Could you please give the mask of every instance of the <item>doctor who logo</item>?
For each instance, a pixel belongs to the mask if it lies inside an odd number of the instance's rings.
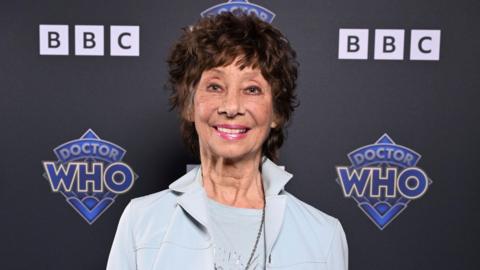
[[[236,10],[240,10],[248,14],[254,14],[262,20],[271,24],[276,15],[271,11],[261,6],[251,3],[246,0],[229,0],[228,2],[216,5],[207,9],[201,13],[201,17],[214,16],[224,12],[233,12]]]
[[[352,165],[348,166],[337,166],[337,182],[341,187],[345,197],[354,199],[359,207],[375,224],[381,231],[396,218],[408,205],[412,201],[418,199],[424,195],[432,182],[424,171],[416,166],[421,157],[418,153],[406,147],[397,144],[385,133],[376,143],[359,148],[347,155]]]
[[[134,172],[131,167],[122,161],[126,151],[119,146],[111,142],[99,138],[93,130],[89,129],[78,139],[67,142],[55,148],[54,152],[58,160],[56,161],[43,161],[44,172],[43,176],[47,179],[53,192],[62,194],[66,200],[91,226],[98,218],[102,214],[113,204],[118,194],[122,194],[129,191],[138,177]]]

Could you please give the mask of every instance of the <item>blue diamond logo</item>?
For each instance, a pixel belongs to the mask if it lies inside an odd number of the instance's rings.
[[[120,194],[128,191],[138,177],[128,165],[122,162],[126,152],[123,148],[111,142],[101,139],[93,130],[89,129],[79,138],[65,143],[55,148],[54,152],[57,157],[57,161],[43,161],[45,171],[43,175],[51,185],[53,192],[61,193],[65,198],[67,202],[88,224],[92,224],[115,202],[115,198]]]
[[[361,147],[348,154],[351,166],[337,166],[337,177],[336,181],[341,187],[345,197],[354,199],[358,206],[380,230],[384,229],[407,208],[411,201],[415,200],[423,196],[432,182],[423,170],[417,167],[417,163],[421,158],[420,154],[404,146],[396,144],[387,134],[383,134],[375,143]]]

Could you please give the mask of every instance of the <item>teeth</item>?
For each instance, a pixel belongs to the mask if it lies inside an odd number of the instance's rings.
[[[222,132],[234,134],[243,133],[247,132],[246,131],[246,129],[232,129],[217,127],[217,131],[218,130]]]

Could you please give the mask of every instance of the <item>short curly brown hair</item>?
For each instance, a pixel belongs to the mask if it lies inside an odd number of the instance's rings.
[[[169,70],[169,87],[172,91],[169,100],[171,106],[170,110],[177,108],[181,117],[181,133],[185,143],[190,149],[194,155],[198,157],[199,151],[198,136],[193,122],[187,120],[186,113],[192,108],[196,85],[199,81],[203,72],[216,67],[229,65],[239,56],[240,70],[246,67],[259,68],[263,76],[271,86],[274,112],[277,120],[277,126],[271,129],[268,137],[262,147],[262,154],[273,160],[278,162],[278,150],[282,146],[286,133],[286,127],[295,108],[299,105],[295,93],[298,64],[295,52],[286,38],[281,32],[270,24],[263,21],[254,15],[250,15],[240,12],[231,13],[226,12],[218,15],[201,18],[195,25],[182,28],[183,33],[173,47],[167,61]]]

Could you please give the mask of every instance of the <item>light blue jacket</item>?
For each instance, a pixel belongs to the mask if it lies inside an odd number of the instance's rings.
[[[134,199],[128,204],[121,217],[108,259],[107,270],[166,270],[213,269],[213,246],[212,239],[208,231],[208,218],[205,192],[202,185],[201,166],[196,167],[170,185],[169,189],[146,196]],[[298,270],[348,270],[348,250],[344,232],[338,220],[301,201],[282,189],[292,176],[267,158],[263,157],[262,174],[266,198],[265,228],[267,269]]]

